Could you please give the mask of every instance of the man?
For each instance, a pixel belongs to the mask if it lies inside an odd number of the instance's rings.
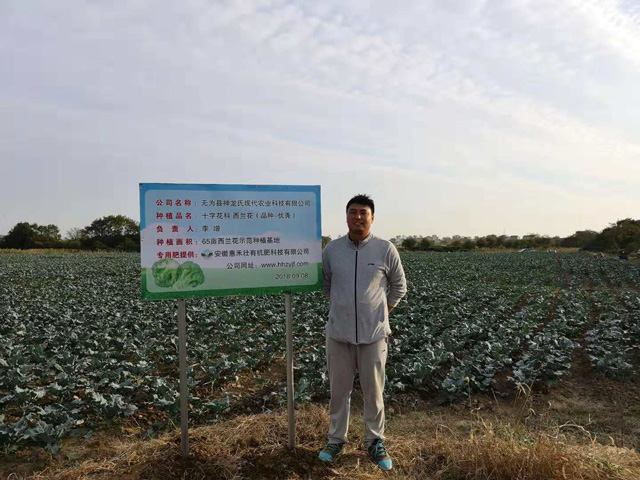
[[[391,242],[374,237],[370,232],[375,212],[374,202],[366,195],[357,195],[348,201],[346,210],[348,234],[327,244],[323,253],[323,281],[324,293],[330,301],[329,319],[326,325],[326,348],[330,385],[330,426],[327,444],[318,455],[321,460],[331,462],[338,456],[347,440],[351,393],[356,372],[358,372],[364,400],[365,440],[370,457],[382,470],[391,470],[392,463],[384,444],[384,415],[383,392],[385,380],[385,367],[388,350],[388,337],[391,333],[388,315],[406,293],[406,281],[398,252]]]

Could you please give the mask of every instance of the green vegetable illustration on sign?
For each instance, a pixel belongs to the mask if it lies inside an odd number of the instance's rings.
[[[175,290],[182,290],[188,288],[194,288],[200,285],[204,282],[204,274],[200,266],[194,262],[188,261],[181,265],[176,260],[170,259],[163,259],[154,263],[152,267],[152,273],[157,286],[166,288],[171,287]]]
[[[176,290],[181,290],[190,287],[196,287],[204,282],[204,273],[200,266],[194,262],[188,261],[181,265],[178,270],[178,278],[172,287]]]
[[[152,267],[152,272],[156,285],[160,287],[170,287],[175,283],[178,278],[180,264],[175,260],[166,258],[155,262]]]

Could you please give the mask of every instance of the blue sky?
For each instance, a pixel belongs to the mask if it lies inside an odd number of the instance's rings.
[[[0,154],[4,166],[0,182],[0,234],[20,221],[57,224],[63,233],[69,228],[86,226],[97,217],[119,213],[139,218],[139,182],[322,185],[323,233],[335,236],[345,232],[344,205],[355,193],[369,193],[377,203],[374,233],[386,238],[398,235],[570,234],[579,229],[601,229],[618,218],[640,217],[640,1],[511,0],[507,2],[483,1],[205,1],[155,2],[148,0],[113,2],[67,0],[63,2],[6,0],[0,3]]]

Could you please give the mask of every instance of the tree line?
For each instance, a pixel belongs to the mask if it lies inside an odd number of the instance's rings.
[[[63,238],[57,226],[52,224],[48,225],[39,225],[35,223],[21,222],[15,225],[0,241],[0,248],[24,249],[45,248],[59,248],[83,250],[103,250],[140,251],[140,238],[139,223],[134,220],[123,215],[109,215],[95,220],[89,225],[83,228],[73,228],[66,232],[65,238]]]
[[[504,249],[544,249],[567,248],[578,248],[586,251],[616,253],[624,252],[628,253],[640,250],[640,221],[628,218],[611,224],[600,232],[589,230],[578,231],[571,235],[563,238],[558,236],[552,237],[535,234],[521,236],[489,235],[481,237],[465,237],[455,236],[451,238],[440,239],[434,236],[429,237],[413,236],[398,236],[391,239],[395,246],[408,251],[464,251],[479,248]]]
[[[640,221],[628,218],[611,224],[600,232],[589,230],[578,231],[567,237],[553,237],[531,234],[522,236],[492,235],[474,238],[457,236],[441,239],[437,237],[399,236],[390,239],[396,246],[406,251],[462,251],[480,248],[505,249],[552,249],[561,247],[576,248],[591,251],[617,253],[624,251],[628,253],[640,250]],[[84,250],[107,250],[140,251],[140,235],[138,222],[123,215],[109,215],[95,220],[89,225],[83,228],[73,228],[67,231],[64,239],[56,225],[39,225],[35,223],[21,222],[17,224],[0,241],[0,248],[26,249],[41,248],[60,248]],[[323,248],[332,237],[322,236]]]

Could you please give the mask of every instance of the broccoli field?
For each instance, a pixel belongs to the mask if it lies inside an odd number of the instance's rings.
[[[386,394],[392,398],[405,392],[444,396],[452,400],[468,394],[494,391],[507,396],[520,384],[553,386],[578,361],[587,365],[593,377],[606,376],[623,382],[636,379],[640,370],[640,266],[610,259],[598,259],[583,253],[402,253],[408,284],[408,294],[391,316],[392,337],[388,362]],[[140,258],[138,254],[6,254],[0,254],[0,447],[9,450],[36,444],[57,452],[61,439],[72,433],[87,436],[106,425],[133,419],[149,427],[149,434],[166,426],[178,413],[178,362],[177,301],[143,301],[140,297]],[[246,407],[267,410],[286,404],[284,379],[267,378],[281,365],[285,350],[284,295],[224,297],[187,300],[187,327],[190,422],[195,425],[212,421]],[[320,293],[293,295],[296,401],[326,400],[328,387],[325,362],[323,328],[329,307]],[[250,399],[232,388],[237,377],[256,376]],[[160,282],[180,281],[177,265],[158,276]]]

